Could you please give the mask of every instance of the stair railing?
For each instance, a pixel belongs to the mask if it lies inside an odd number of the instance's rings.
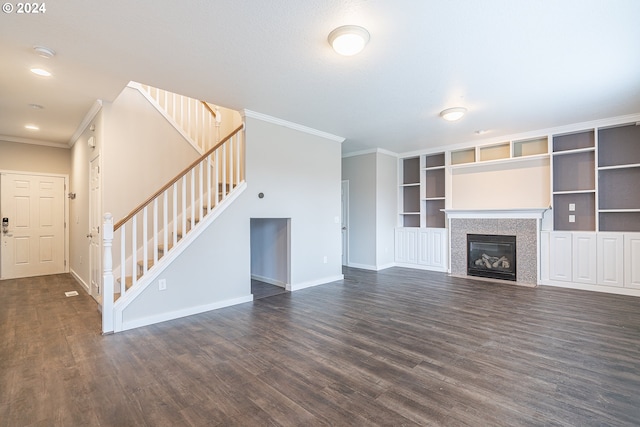
[[[220,112],[211,108],[207,102],[170,92],[144,84],[138,84],[139,88],[146,92],[164,111],[185,132],[189,139],[193,141],[202,153],[219,141],[220,116]]]
[[[123,298],[130,288],[134,287],[147,271],[172,249],[182,239],[238,186],[245,180],[244,161],[243,124],[206,152],[122,219],[114,224],[110,213],[106,213],[103,225],[103,287],[102,291],[103,333],[113,332],[113,309],[115,297]],[[115,260],[119,260],[119,265],[114,268]]]

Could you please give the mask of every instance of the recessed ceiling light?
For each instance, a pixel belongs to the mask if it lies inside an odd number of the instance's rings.
[[[328,39],[329,43],[338,54],[345,56],[352,56],[362,51],[370,39],[370,34],[365,28],[353,25],[345,25],[335,29],[329,34]]]
[[[38,126],[32,124],[28,124],[24,126],[24,127],[29,130],[36,131],[40,129]]]
[[[55,51],[49,48],[41,46],[35,46],[34,48],[34,52],[41,57],[48,59],[53,58],[51,57],[55,56]]]
[[[39,68],[31,68],[30,71],[35,74],[41,76],[45,77],[49,77],[52,75],[49,71]]]
[[[440,112],[440,116],[444,119],[448,121],[454,121],[458,120],[466,113],[467,109],[463,107],[456,107],[452,108],[446,109]]]
[[[39,104],[35,104],[33,103],[28,105],[30,109],[41,110],[45,107]]]

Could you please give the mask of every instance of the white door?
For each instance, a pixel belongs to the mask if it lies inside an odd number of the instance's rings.
[[[11,173],[3,173],[0,177],[0,202],[2,222],[7,225],[2,227],[2,240],[0,254],[0,279],[6,279],[63,273],[66,269],[65,250],[65,201],[64,197],[65,185],[65,177]]]
[[[102,223],[100,185],[100,176],[99,155],[90,162],[90,181],[89,185],[90,191],[90,210],[89,233],[87,237],[89,241],[90,284],[90,294],[97,300],[100,294],[100,287],[102,275],[101,262],[101,225]]]
[[[349,181],[342,181],[342,190],[341,209],[342,207],[341,218],[342,242],[342,265],[348,266],[348,243],[349,239],[348,230],[349,202]]]

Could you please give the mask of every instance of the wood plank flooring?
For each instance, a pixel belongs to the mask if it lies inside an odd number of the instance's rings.
[[[640,424],[640,298],[546,287],[530,288],[450,277],[444,274],[393,268],[378,273],[345,268],[345,280],[110,336],[101,336],[95,302],[67,275],[0,281],[0,426],[376,426],[543,426],[628,426]],[[80,296],[66,298],[63,291],[79,290]]]

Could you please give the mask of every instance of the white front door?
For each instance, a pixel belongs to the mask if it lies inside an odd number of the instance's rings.
[[[0,202],[2,223],[7,225],[1,228],[0,279],[7,279],[64,273],[66,269],[64,224],[65,218],[65,177],[11,173],[1,173],[0,178]]]
[[[90,164],[90,216],[89,233],[87,236],[89,240],[89,249],[90,253],[89,257],[90,267],[90,293],[97,301],[101,292],[100,285],[102,276],[101,261],[101,223],[102,225],[100,186],[100,174],[99,157],[95,157]]]

